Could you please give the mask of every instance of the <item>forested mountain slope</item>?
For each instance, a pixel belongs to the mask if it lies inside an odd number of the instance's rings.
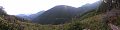
[[[80,18],[79,15],[86,13],[84,12],[92,11],[94,9],[98,8],[101,2],[102,1],[97,1],[99,2],[96,2],[92,4],[88,4],[81,6],[83,7],[76,8],[71,6],[61,5],[56,6],[46,11],[42,14],[35,18],[33,21],[41,24],[62,24],[66,23],[71,22],[72,18],[76,17],[79,18]]]

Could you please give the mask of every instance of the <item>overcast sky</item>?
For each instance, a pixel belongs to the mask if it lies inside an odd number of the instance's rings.
[[[6,9],[4,9],[7,13],[11,15],[24,14],[31,14],[36,13],[40,11],[44,11],[43,10],[45,11],[57,5],[66,5],[76,7],[76,8],[88,3],[93,3],[97,1],[100,1],[98,0],[0,0],[0,6],[2,6]]]

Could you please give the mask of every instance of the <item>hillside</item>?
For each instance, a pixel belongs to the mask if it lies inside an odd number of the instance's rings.
[[[75,30],[83,30],[81,29],[90,30],[120,30],[120,27],[119,29],[120,26],[119,27],[120,22],[120,17],[119,19],[120,15],[119,17],[120,13],[120,11],[119,6],[115,5],[115,4],[113,5],[117,6],[117,8],[113,6],[114,7],[109,7],[105,5],[109,5],[107,4],[103,2],[102,2],[98,9],[96,9],[92,11],[87,12],[81,15],[81,18],[72,18],[74,19],[72,23],[68,25],[70,25],[70,27],[68,29],[72,30],[70,29]],[[111,9],[108,8],[113,8]],[[75,22],[75,20],[76,20],[76,21]]]

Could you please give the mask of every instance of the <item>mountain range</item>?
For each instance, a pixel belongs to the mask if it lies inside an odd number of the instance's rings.
[[[78,18],[81,18],[79,17],[78,16],[79,16],[84,13],[92,10],[97,8],[97,6],[98,8],[100,4],[99,0],[98,2],[91,4],[86,4],[81,7],[77,8],[70,6],[62,5],[58,5],[46,11],[41,11],[35,14],[29,15],[31,16],[26,16],[22,14],[23,15],[16,15],[19,17],[32,20],[32,22],[36,23],[45,24],[63,24],[71,21],[73,17],[74,19],[77,15],[77,19]]]

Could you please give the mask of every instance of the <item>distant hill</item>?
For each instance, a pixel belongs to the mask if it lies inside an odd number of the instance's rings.
[[[34,22],[36,22],[42,24],[55,24],[53,23],[58,24],[59,24],[61,23],[59,22],[64,23],[67,21],[71,20],[72,16],[73,18],[74,13],[76,13],[76,8],[70,6],[60,5],[61,6],[56,6],[52,8],[47,11],[46,11],[42,14],[36,18],[35,18]]]
[[[40,12],[33,14],[27,16],[32,20],[44,13],[46,11],[41,11]]]
[[[46,11],[41,11],[39,12],[34,14],[28,15],[22,14],[16,15],[17,17],[25,19],[32,20],[36,18],[38,16],[39,16],[44,12]]]
[[[92,4],[86,4],[81,7],[78,8],[78,10],[79,10],[83,13],[90,11],[94,9],[98,9],[98,8],[101,3],[101,1],[98,1]]]

